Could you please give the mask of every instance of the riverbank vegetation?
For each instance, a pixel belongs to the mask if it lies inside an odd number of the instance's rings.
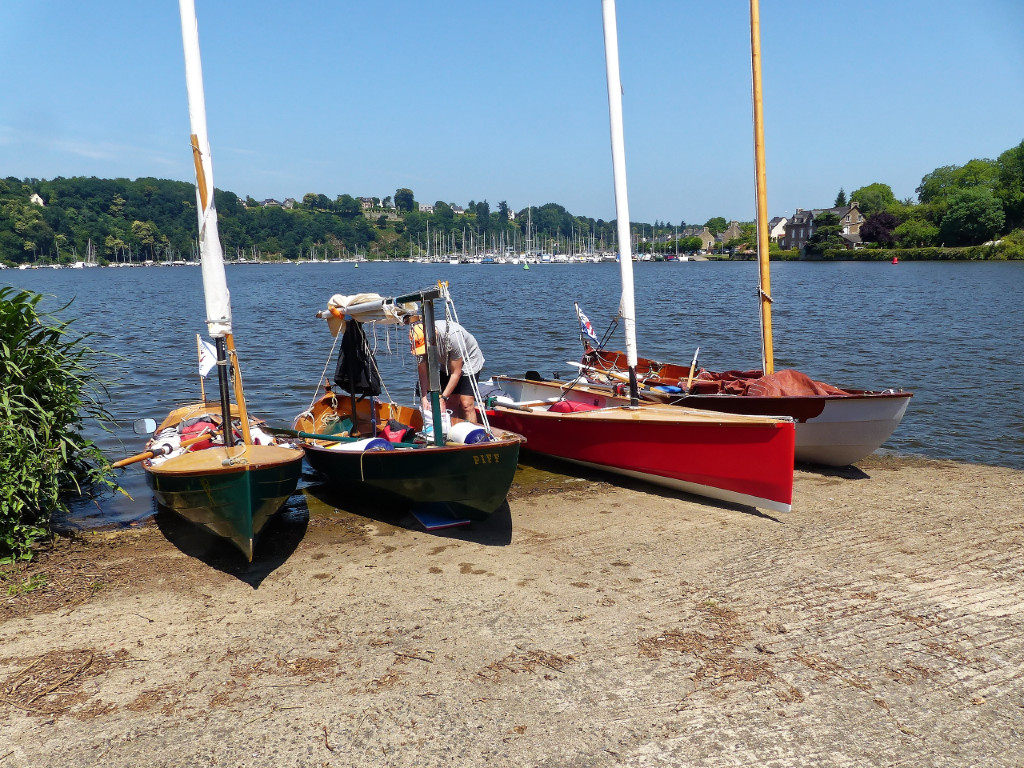
[[[101,403],[103,387],[96,382],[90,362],[95,354],[85,343],[86,339],[72,331],[72,322],[39,312],[41,295],[0,286],[0,563],[30,557],[33,543],[49,534],[52,513],[66,511],[69,498],[98,485],[113,487],[106,460],[96,446],[82,436],[85,420],[110,421]]]
[[[385,198],[308,193],[299,201],[259,201],[227,191],[215,191],[222,239],[227,259],[372,258],[392,258],[457,251],[539,250],[558,253],[615,248],[616,222],[574,215],[556,202],[512,212],[506,202],[470,201],[464,206],[451,202],[417,203],[412,189],[402,188]],[[0,260],[9,264],[95,262],[141,263],[197,259],[195,193],[191,183],[149,178],[132,180],[87,178],[19,179],[0,179]],[[890,187],[879,181],[836,196],[835,207],[855,201],[866,218],[860,233],[867,250],[943,249],[933,256],[939,258],[1024,258],[1024,141],[993,159],[973,159],[962,165],[942,166],[923,176],[916,199],[897,200]],[[717,216],[694,228],[683,222],[632,223],[637,250],[646,253],[687,253],[706,247],[695,233],[706,226],[711,234],[729,233],[719,248],[741,253],[755,248],[756,232],[752,222],[740,222],[732,229],[725,217]],[[839,254],[841,226],[834,214],[825,212],[815,219],[816,237],[809,250],[820,255]],[[844,258],[882,258],[882,253],[849,253]]]
[[[808,244],[808,252],[826,258],[864,259],[888,259],[895,255],[902,259],[1024,259],[1024,146],[1023,142],[1000,154],[997,159],[973,159],[962,165],[943,166],[925,175],[916,190],[917,200],[897,200],[890,187],[883,183],[874,183],[853,191],[849,196],[841,188],[834,205],[838,207],[856,201],[865,219],[859,233],[867,253],[843,251],[840,220],[833,212],[825,211],[814,218],[815,233]]]

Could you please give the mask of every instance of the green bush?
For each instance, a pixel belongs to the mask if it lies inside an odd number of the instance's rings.
[[[81,435],[86,419],[96,419],[102,426],[111,419],[99,400],[106,394],[101,384],[94,381],[89,362],[96,353],[84,344],[85,337],[70,332],[71,321],[62,321],[37,309],[42,295],[0,286],[0,562],[30,558],[32,544],[50,533],[51,514],[65,510],[70,495],[98,485],[113,487],[108,463],[96,446]]]
[[[1024,229],[1016,229],[1003,237],[1001,242],[997,247],[1002,253],[1004,258],[1014,260],[1020,260],[1024,259]]]
[[[988,260],[992,261],[1024,258],[1024,245],[1005,239],[994,245],[985,245],[951,248],[933,247],[886,249],[828,250],[818,258],[824,260],[847,261],[867,260],[890,261],[895,256],[901,261],[923,260],[928,261],[975,261]]]
[[[770,256],[771,260],[788,261],[800,260],[800,253],[799,249],[780,250],[771,253]]]

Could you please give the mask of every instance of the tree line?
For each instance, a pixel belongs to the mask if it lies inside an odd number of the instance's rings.
[[[841,187],[833,206],[840,207],[856,201],[865,220],[860,229],[860,237],[867,247],[894,248],[965,247],[1005,239],[1016,246],[1024,246],[1024,140],[1018,145],[1000,154],[997,159],[973,159],[962,165],[942,166],[925,175],[916,190],[917,199],[897,200],[890,187],[883,183],[874,183],[856,190],[849,195]],[[825,212],[815,218],[815,233],[808,245],[808,250],[814,254],[842,246],[840,220],[834,213]]]
[[[488,247],[501,243],[569,246],[572,240],[613,243],[616,223],[574,215],[555,203],[525,209],[512,217],[504,200],[492,210],[488,201],[470,201],[463,215],[455,215],[455,204],[436,201],[430,214],[421,212],[411,189],[397,189],[393,198],[374,199],[373,206],[365,211],[361,200],[345,193],[334,198],[311,192],[287,208],[280,205],[263,205],[250,197],[242,200],[234,192],[214,190],[221,238],[226,257],[258,255],[265,259],[296,259],[312,254],[347,256],[357,254],[380,258],[407,255],[411,249],[427,249],[439,238],[463,248],[468,241]],[[0,181],[0,259],[10,264],[83,262],[91,251],[102,262],[145,262],[196,258],[197,218],[194,184],[157,178],[109,179],[78,177],[47,180],[7,178]]]
[[[615,222],[574,215],[555,202],[511,213],[507,202],[470,201],[458,215],[456,203],[435,201],[432,213],[422,212],[411,189],[399,188],[392,197],[374,198],[368,211],[361,200],[345,193],[334,198],[310,192],[290,208],[267,206],[229,191],[215,190],[221,237],[228,259],[236,254],[271,259],[297,259],[309,254],[387,258],[443,247],[452,249],[514,247],[518,250],[615,249],[617,235]],[[45,179],[0,179],[0,259],[8,264],[83,262],[91,252],[99,262],[139,262],[197,258],[196,187],[191,183],[156,178],[106,179],[80,177]],[[916,199],[897,200],[887,183],[871,183],[848,194],[841,188],[833,204],[838,208],[856,200],[866,219],[859,232],[867,247],[902,248],[972,246],[1001,237],[1024,247],[1024,141],[993,159],[972,159],[964,165],[943,166],[923,176]],[[689,252],[701,248],[700,239],[687,232],[687,223],[631,223],[640,250]],[[834,213],[826,212],[815,218],[815,234],[807,248],[814,253],[842,247],[840,222]],[[741,222],[739,235],[723,245],[741,250],[755,247],[756,234],[753,222]],[[726,218],[717,216],[704,223],[715,236],[728,228]]]

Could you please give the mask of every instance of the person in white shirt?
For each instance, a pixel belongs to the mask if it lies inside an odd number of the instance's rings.
[[[440,371],[442,409],[451,410],[453,416],[464,419],[472,423],[479,423],[476,412],[473,385],[483,367],[485,359],[475,338],[458,323],[441,320],[435,322]],[[430,405],[426,394],[428,390],[425,341],[423,325],[419,315],[407,315],[403,321],[411,325],[410,338],[412,351],[418,358],[418,388],[425,410],[429,413]]]

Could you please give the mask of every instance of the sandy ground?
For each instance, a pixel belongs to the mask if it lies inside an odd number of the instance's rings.
[[[774,516],[636,485],[578,480],[525,467],[506,509],[475,527],[427,534],[402,512],[342,507],[313,489],[269,531],[253,565],[173,519],[138,530],[90,534],[62,541],[27,567],[5,571],[0,594],[0,766],[681,766],[1024,766],[1023,472],[989,467],[882,457],[837,473],[798,469],[793,513]]]

